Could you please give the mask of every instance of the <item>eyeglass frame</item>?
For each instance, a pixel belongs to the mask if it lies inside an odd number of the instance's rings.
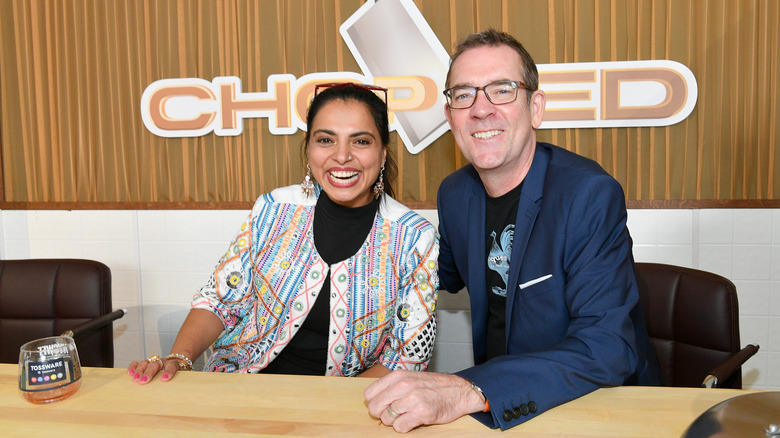
[[[375,93],[375,92],[379,91],[384,93],[384,102],[386,106],[388,105],[387,96],[388,89],[386,88],[370,84],[364,84],[349,82],[340,82],[336,83],[331,83],[319,84],[315,85],[314,98],[321,92],[320,89],[336,88],[340,88],[348,86],[352,86],[356,88],[370,91]]]
[[[478,93],[478,91],[482,90],[485,96],[490,103],[494,105],[502,105],[511,103],[516,101],[519,94],[520,89],[524,89],[528,91],[534,91],[523,82],[522,81],[502,80],[492,82],[480,87],[461,85],[449,88],[443,91],[448,107],[452,109],[467,109],[472,107],[476,101]],[[511,83],[515,85],[516,94],[512,100],[506,102],[496,103],[492,101],[486,90],[486,88],[499,83]],[[474,89],[474,98],[470,105],[463,107],[453,107],[451,92],[458,88]]]

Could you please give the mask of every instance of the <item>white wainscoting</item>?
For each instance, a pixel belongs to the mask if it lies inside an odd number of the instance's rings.
[[[148,210],[86,210],[70,211],[48,210],[0,211],[0,257],[9,259],[26,258],[87,258],[105,262],[112,270],[114,308],[128,308],[129,314],[115,323],[115,367],[124,368],[133,360],[155,353],[167,353],[188,310],[191,297],[208,276],[248,212],[235,210],[214,211]],[[630,210],[628,225],[634,241],[634,256],[637,261],[670,263],[715,272],[732,279],[739,291],[742,344],[759,343],[762,349],[743,368],[744,387],[780,390],[780,209],[654,210]],[[449,372],[464,368],[472,364],[469,305],[465,292],[453,295],[442,292],[438,306],[439,328],[431,370]],[[420,210],[422,214],[436,224],[436,210]]]

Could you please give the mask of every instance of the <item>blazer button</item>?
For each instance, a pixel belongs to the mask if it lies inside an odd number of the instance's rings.
[[[524,404],[522,404],[518,409],[523,417],[529,414],[529,409],[528,405]]]
[[[514,418],[513,416],[513,412],[510,410],[505,410],[503,414],[503,419],[508,422],[512,420]]]
[[[522,413],[521,409],[518,407],[517,407],[512,410],[512,414],[513,418],[517,419],[521,417]]]
[[[530,413],[536,413],[538,408],[537,409],[537,404],[533,401],[532,401],[528,403],[528,408]]]

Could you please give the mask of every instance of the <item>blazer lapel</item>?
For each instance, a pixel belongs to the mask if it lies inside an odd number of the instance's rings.
[[[543,147],[537,142],[536,148],[532,164],[528,174],[524,180],[519,202],[515,226],[507,288],[506,321],[506,334],[508,339],[511,326],[514,301],[518,288],[520,271],[526,252],[529,239],[541,207],[546,172],[549,161],[549,150]]]
[[[486,343],[485,338],[486,334],[485,330],[488,312],[488,305],[486,291],[485,232],[485,212],[486,204],[484,188],[479,187],[468,200],[467,208],[468,220],[467,226],[468,234],[468,254],[474,254],[468,261],[469,280],[467,286],[469,293],[472,315],[472,330],[475,359],[484,356]]]

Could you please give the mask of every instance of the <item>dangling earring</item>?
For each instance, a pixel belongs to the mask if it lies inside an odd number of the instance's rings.
[[[311,169],[307,163],[307,172],[301,184],[301,189],[303,193],[306,197],[310,196],[314,190],[314,186],[313,182],[311,178]]]
[[[373,188],[373,191],[375,199],[380,197],[383,194],[384,190],[383,178],[384,166],[383,166],[380,171],[378,180],[375,184]]]

